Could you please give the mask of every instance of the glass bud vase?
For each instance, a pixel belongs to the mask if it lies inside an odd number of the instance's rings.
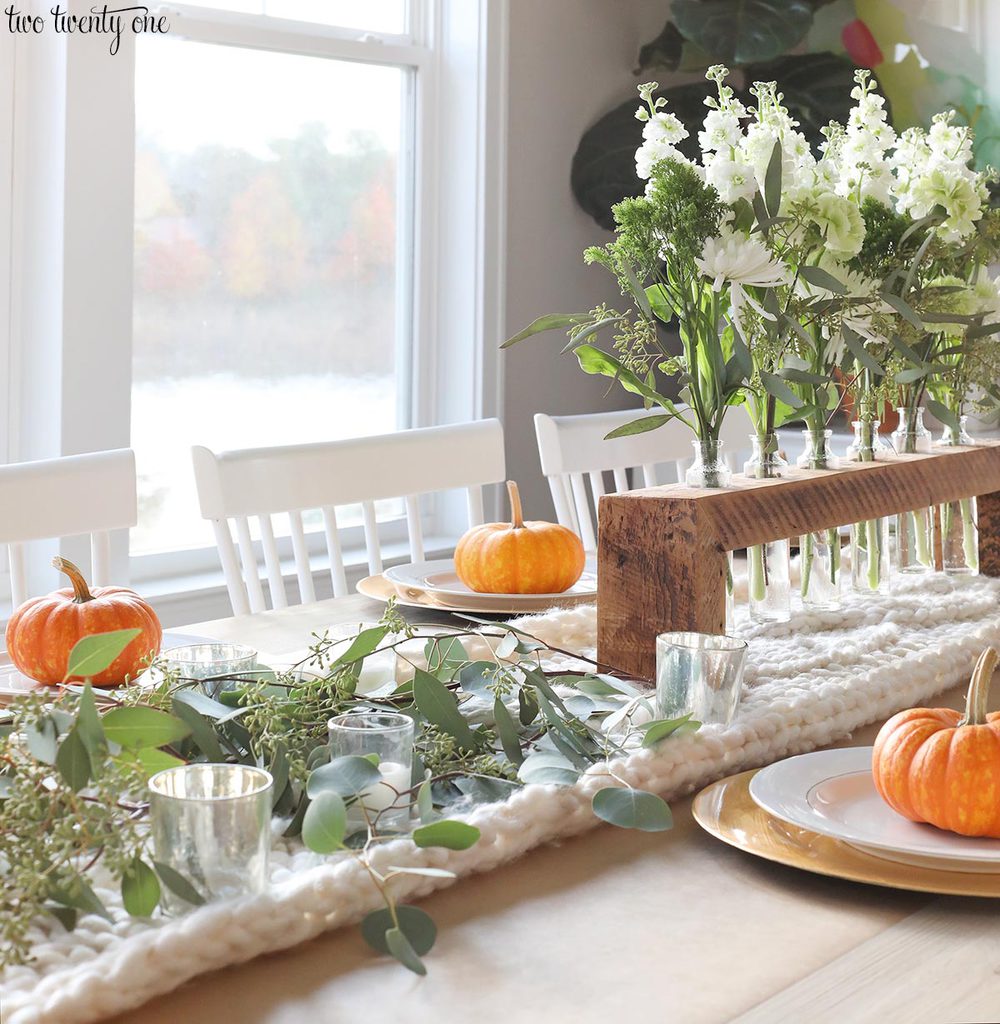
[[[841,538],[839,529],[835,527],[801,536],[799,540],[800,556],[800,594],[804,606],[820,610],[838,608],[841,603]],[[805,449],[795,462],[800,469],[815,470],[837,470],[840,466],[840,458],[833,453],[830,447],[831,429],[807,429],[803,431]]]
[[[787,621],[790,617],[790,541],[786,538],[747,548],[748,570],[748,592],[749,614],[752,622],[770,622]],[[780,478],[786,475],[789,465],[778,450],[777,436],[773,434],[759,435],[750,435],[752,450],[751,458],[744,464],[744,475],[752,479]]]
[[[852,524],[850,530],[851,572],[852,586],[855,591],[861,593],[886,593],[889,588],[890,558],[889,521],[886,517]],[[852,423],[856,436],[846,452],[850,461],[871,462],[890,451],[878,434],[879,421],[872,419],[863,419]]]
[[[942,567],[947,575],[974,575],[979,573],[979,551],[977,499],[973,496],[940,505],[938,513],[940,520]],[[967,417],[961,416],[957,430],[952,426],[946,426],[941,444],[951,446],[970,446],[976,443],[967,431]]]
[[[927,508],[901,513],[895,516],[895,533],[894,566],[897,571],[907,574],[927,573],[934,571],[934,550],[935,546],[933,509]],[[896,454],[912,454],[930,452],[932,448],[932,435],[923,422],[923,409],[918,407],[913,409],[902,407],[897,410],[899,417],[899,426],[890,437]]]
[[[685,474],[685,484],[690,487],[711,488],[723,488],[728,486],[731,480],[732,472],[722,457],[723,441],[697,438],[692,442],[695,453],[694,461]],[[733,555],[731,551],[727,555],[726,590],[726,631],[731,631],[735,621],[735,604],[733,562]]]

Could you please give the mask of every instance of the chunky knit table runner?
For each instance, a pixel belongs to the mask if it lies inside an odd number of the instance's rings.
[[[720,777],[846,738],[855,729],[910,705],[921,703],[967,679],[976,656],[985,645],[1000,643],[1000,582],[978,578],[961,581],[937,576],[898,582],[893,596],[849,600],[840,612],[798,613],[790,623],[742,628],[750,644],[745,691],[737,720],[730,727],[707,727],[623,758],[614,765],[616,774],[633,785],[675,799]],[[272,885],[267,894],[204,906],[180,918],[142,922],[127,917],[116,890],[96,886],[114,921],[88,915],[71,934],[53,922],[40,922],[34,933],[34,961],[8,970],[0,978],[0,1003],[4,1024],[66,1024],[99,1020],[175,988],[192,976],[302,942],[324,931],[352,923],[380,905],[378,896],[352,858],[315,856],[294,843],[277,842],[272,863]],[[417,848],[405,840],[377,848],[375,864],[447,868],[459,875],[490,870],[544,842],[586,831],[599,823],[589,807],[593,792],[610,784],[604,766],[597,765],[571,788],[531,784],[501,804],[477,807],[464,816],[482,831],[480,843],[465,852]],[[592,606],[521,619],[519,625],[558,647],[593,654],[597,618]],[[397,881],[399,896],[413,900],[451,882],[445,879],[401,875]]]

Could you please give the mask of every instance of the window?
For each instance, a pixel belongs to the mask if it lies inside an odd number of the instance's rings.
[[[112,538],[112,575],[153,595],[175,596],[168,614],[176,622],[225,614],[218,555],[198,511],[189,451],[192,442],[222,448],[326,439],[493,416],[499,407],[501,378],[496,369],[502,291],[503,149],[506,0],[214,0],[166,7],[168,34],[124,39],[118,55],[75,34],[43,47],[32,37],[0,39],[17,53],[15,63],[12,240],[14,328],[6,331],[4,259],[0,253],[0,373],[7,365],[7,333],[15,382],[10,457],[29,460],[133,445],[139,466],[140,522],[136,530]],[[458,516],[447,502],[427,504],[426,536],[453,537]],[[11,111],[0,101],[0,223],[5,215],[4,123]],[[39,591],[51,573],[43,557],[28,568]],[[0,458],[6,421],[6,388],[0,380]],[[190,603],[204,587],[204,604]]]
[[[136,55],[136,130],[132,436],[139,476],[139,523],[132,535],[132,556],[212,546],[211,528],[199,515],[189,453],[193,443],[219,449],[317,441],[390,431],[409,425],[406,379],[412,310],[407,299],[412,268],[410,186],[414,172],[408,141],[413,129],[411,69],[289,53],[160,38],[140,41]]]

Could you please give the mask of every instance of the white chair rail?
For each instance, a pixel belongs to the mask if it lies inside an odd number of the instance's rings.
[[[271,516],[287,513],[300,602],[312,602],[316,597],[302,512],[320,511],[334,596],[346,596],[348,588],[336,508],[361,505],[369,572],[383,571],[375,503],[390,498],[404,501],[410,554],[413,562],[424,559],[424,538],[419,499],[424,494],[465,489],[468,525],[479,525],[484,519],[483,486],[505,480],[504,432],[498,419],[470,423],[409,430],[383,435],[320,443],[216,452],[198,445],[191,450],[202,516],[212,522],[233,611],[237,616],[267,609],[258,558],[251,531],[252,518],[258,526],[271,607],[280,609],[289,603]]]
[[[14,608],[28,598],[25,546],[30,541],[57,539],[89,534],[91,551],[91,578],[95,585],[109,585],[111,553],[110,531],[135,526],[137,518],[135,454],[129,449],[117,450],[0,466],[0,543],[8,547],[12,604]]]
[[[605,436],[618,427],[652,413],[631,409],[578,415],[554,416],[538,413],[534,418],[541,468],[548,482],[559,522],[579,534],[587,551],[596,551],[596,521],[600,495],[678,482],[693,459],[692,431],[683,423],[676,419],[654,430],[609,440]],[[749,447],[750,421],[742,407],[735,407],[726,414],[720,434],[725,461],[735,470]]]

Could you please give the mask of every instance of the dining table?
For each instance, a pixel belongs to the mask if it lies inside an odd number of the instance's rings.
[[[286,1024],[402,1021],[408,1024],[667,1021],[685,1024],[737,1021],[741,1024],[981,1022],[1000,1020],[1000,907],[990,899],[934,895],[865,885],[775,864],[726,845],[697,826],[689,798],[673,802],[673,829],[653,834],[601,825],[582,835],[536,849],[488,873],[464,877],[420,902],[439,927],[437,943],[426,959],[427,977],[418,977],[368,948],[357,927],[340,928],[301,945],[195,978],[176,990],[115,1019],[115,1024],[217,1024]],[[378,620],[384,606],[358,594],[258,614],[184,625],[185,633],[248,644],[276,659],[304,650],[314,633]],[[871,745],[880,722],[844,738],[838,746]],[[934,703],[959,707],[965,688],[954,688]],[[407,610],[412,621],[428,621],[427,611]],[[430,613],[431,622],[447,622],[443,613]]]

